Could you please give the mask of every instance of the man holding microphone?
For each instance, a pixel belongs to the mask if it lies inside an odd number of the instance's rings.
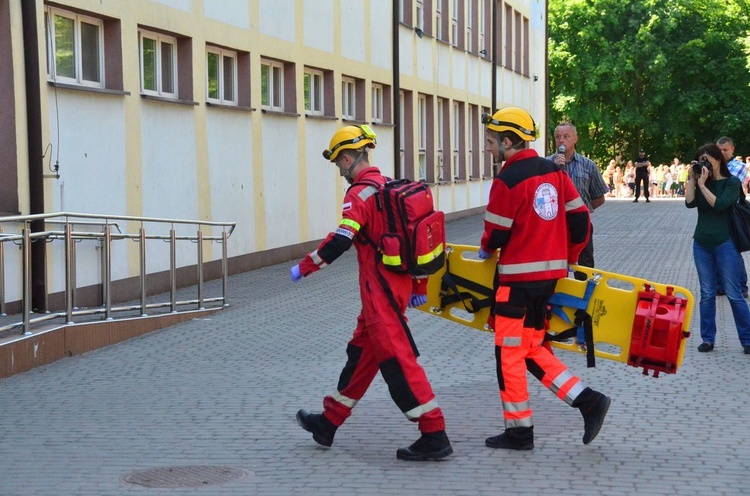
[[[605,194],[609,191],[599,168],[592,160],[576,152],[575,148],[578,138],[575,126],[568,122],[563,122],[557,126],[554,133],[555,143],[557,147],[557,153],[547,157],[568,173],[575,187],[590,213],[605,202]],[[593,226],[591,222],[591,233],[587,244],[579,255],[578,264],[587,267],[594,267]]]

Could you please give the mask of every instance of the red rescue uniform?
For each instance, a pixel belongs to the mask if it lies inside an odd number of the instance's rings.
[[[382,184],[387,180],[376,167],[368,167],[360,172],[345,196],[342,211],[342,220],[337,229],[326,237],[316,250],[306,256],[299,266],[301,274],[306,276],[330,264],[354,244],[356,249],[359,268],[359,282],[362,307],[353,336],[347,347],[348,360],[341,373],[336,393],[324,398],[324,416],[338,427],[351,415],[351,411],[365,393],[379,369],[388,386],[392,399],[409,420],[417,422],[422,433],[444,431],[445,421],[424,370],[417,361],[417,350],[413,344],[404,313],[412,293],[424,294],[426,280],[413,279],[410,274],[398,274],[385,270],[376,250],[357,235],[363,231],[371,240],[378,240],[385,231],[376,202],[376,189],[373,185],[358,184],[356,180]]]
[[[565,365],[543,346],[545,314],[549,298],[553,294],[557,279],[567,276],[567,264],[575,263],[589,236],[589,213],[568,175],[551,161],[539,157],[536,151],[530,149],[517,152],[507,161],[494,179],[484,217],[484,231],[481,242],[482,249],[489,253],[501,248],[498,260],[499,286],[497,290],[494,321],[497,374],[506,429],[533,427],[526,377],[527,369],[555,394],[571,406],[584,388],[579,378],[570,373]]]

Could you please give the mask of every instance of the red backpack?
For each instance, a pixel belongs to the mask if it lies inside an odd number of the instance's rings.
[[[383,263],[388,270],[399,273],[408,273],[416,277],[423,277],[433,274],[443,267],[445,260],[445,230],[444,213],[434,208],[433,199],[429,186],[422,181],[416,182],[407,179],[389,180],[384,184],[367,181],[363,181],[354,184],[366,184],[377,188],[376,201],[378,210],[381,214],[385,232],[378,242],[369,238],[366,234],[362,233],[365,240],[379,252]]]

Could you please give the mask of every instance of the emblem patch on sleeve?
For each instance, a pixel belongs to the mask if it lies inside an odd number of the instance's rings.
[[[558,193],[555,187],[549,183],[542,183],[537,189],[534,196],[534,210],[543,220],[553,220],[557,215],[559,206],[558,201]]]
[[[342,205],[342,212],[344,212],[348,211],[352,209],[352,204],[351,202],[347,202]]]

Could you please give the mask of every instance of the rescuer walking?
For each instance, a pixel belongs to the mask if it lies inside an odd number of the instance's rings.
[[[336,392],[323,398],[324,413],[314,414],[302,409],[297,414],[297,420],[301,427],[311,433],[318,444],[331,447],[337,429],[351,414],[354,407],[363,396],[379,370],[388,386],[392,399],[409,420],[418,424],[422,436],[408,447],[397,449],[397,459],[417,461],[443,459],[453,451],[445,431],[445,421],[424,370],[417,360],[418,353],[410,333],[404,313],[408,306],[418,306],[425,303],[426,279],[415,279],[410,275],[385,271],[377,250],[363,239],[363,233],[371,240],[379,239],[385,228],[378,220],[376,187],[370,183],[383,184],[387,180],[378,169],[369,165],[368,150],[376,147],[375,135],[368,126],[345,126],[334,134],[323,156],[335,164],[350,186],[344,198],[341,221],[335,232],[329,234],[318,247],[290,270],[295,282],[333,262],[354,244],[357,252],[362,307],[353,336],[347,347],[348,360],[341,373]]]
[[[583,444],[589,444],[599,432],[611,401],[608,397],[583,385],[549,349],[543,346],[545,317],[549,298],[554,292],[557,280],[567,276],[568,264],[575,263],[589,236],[589,212],[568,175],[557,165],[539,156],[535,150],[528,148],[528,143],[536,139],[535,124],[530,114],[519,107],[506,107],[483,117],[487,148],[497,165],[505,161],[493,181],[484,218],[484,232],[480,243],[479,258],[486,259],[501,248],[498,260],[498,283],[494,312],[495,350],[497,374],[504,415],[505,430],[500,434],[486,439],[486,445],[493,448],[533,450],[533,424],[527,385],[527,369],[559,398],[582,412],[584,422]]]

